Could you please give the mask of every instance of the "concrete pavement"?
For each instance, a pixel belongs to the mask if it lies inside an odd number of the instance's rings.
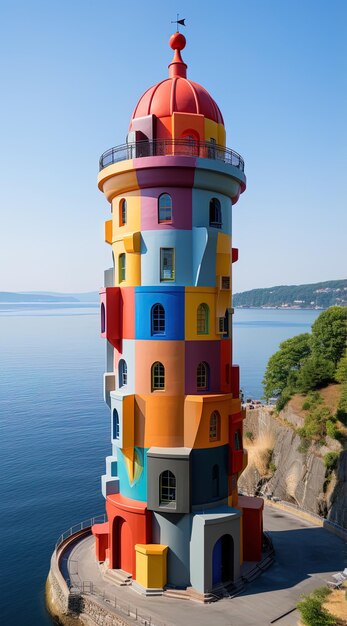
[[[94,586],[117,598],[124,605],[129,603],[145,615],[151,615],[152,623],[158,622],[170,626],[188,626],[197,624],[201,626],[266,626],[273,623],[277,626],[296,626],[299,617],[295,607],[302,593],[307,593],[322,585],[331,578],[331,574],[342,570],[346,565],[346,546],[343,541],[323,528],[285,512],[265,506],[264,517],[264,528],[270,532],[276,553],[275,563],[239,596],[232,599],[223,599],[216,603],[203,605],[190,600],[179,600],[159,596],[150,598],[139,595],[130,588],[117,586],[103,580],[99,565],[95,562],[94,551],[94,537],[90,536],[83,540],[73,547],[67,561],[67,567],[71,580],[77,582],[92,581]]]

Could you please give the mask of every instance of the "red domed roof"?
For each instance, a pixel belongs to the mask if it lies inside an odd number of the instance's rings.
[[[186,65],[181,58],[180,51],[185,45],[185,37],[180,33],[175,33],[170,39],[170,45],[175,50],[174,57],[169,67],[169,78],[158,83],[147,90],[140,99],[133,112],[132,119],[153,114],[160,118],[170,116],[175,112],[201,114],[207,118],[219,123],[224,124],[223,118],[220,109],[209,93],[200,85],[186,78]]]

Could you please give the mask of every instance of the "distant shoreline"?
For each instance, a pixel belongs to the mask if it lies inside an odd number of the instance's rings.
[[[262,305],[256,306],[250,306],[242,305],[240,306],[235,306],[234,309],[242,310],[243,309],[249,309],[276,310],[281,310],[285,311],[290,310],[314,310],[312,311],[320,310],[324,310],[330,307],[318,307],[309,306],[305,307],[293,306],[260,306]]]
[[[52,300],[12,300],[4,301],[0,299],[0,305],[27,305],[40,304],[53,305],[62,304],[74,306],[77,305],[91,305],[96,307],[99,306],[99,302],[92,300],[88,301],[70,300],[50,299]],[[284,311],[293,310],[311,310],[315,311],[328,309],[330,307],[310,307],[288,306],[247,306],[243,305],[234,307],[235,310],[280,310]]]

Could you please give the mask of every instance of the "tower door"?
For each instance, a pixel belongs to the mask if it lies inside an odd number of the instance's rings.
[[[117,518],[115,526],[115,542],[114,540],[115,552],[114,567],[117,569],[121,569],[128,573],[132,573],[132,557],[133,553],[132,534],[129,524],[123,518]]]
[[[216,541],[213,549],[212,562],[212,580],[213,586],[217,585],[221,583],[233,580],[234,549],[234,544],[231,535],[226,534]]]

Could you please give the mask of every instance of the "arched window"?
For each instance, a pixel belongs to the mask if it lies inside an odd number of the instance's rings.
[[[170,195],[166,193],[160,195],[158,201],[158,223],[170,223],[172,220],[172,199]]]
[[[100,310],[101,316],[101,333],[105,333],[106,327],[105,309],[105,307],[104,303],[101,303],[101,312]]]
[[[209,308],[207,304],[205,303],[201,303],[203,304],[200,304],[197,310],[197,334],[208,334],[209,332]]]
[[[113,423],[113,439],[119,439],[120,435],[120,425],[118,411],[115,409],[113,409],[112,419]]]
[[[127,385],[127,364],[125,360],[121,359],[119,362],[118,368],[119,376],[119,387],[123,387],[123,386]]]
[[[220,228],[221,228],[222,224],[222,217],[221,204],[218,198],[213,198],[210,200],[209,207],[209,223],[211,227]]]
[[[197,389],[200,390],[207,390],[209,385],[209,367],[207,363],[205,362],[201,362],[198,364],[197,371]]]
[[[220,436],[220,415],[218,411],[214,411],[211,415],[210,417],[209,434],[209,438],[210,442],[219,440]]]
[[[214,465],[212,469],[212,497],[215,498],[219,497],[219,467],[218,465]]]
[[[127,222],[127,202],[124,198],[120,200],[119,205],[119,225],[122,226],[126,224]]]
[[[119,283],[126,280],[126,257],[125,253],[123,253],[119,255],[118,259],[119,279]]]
[[[172,505],[176,503],[176,479],[174,474],[170,470],[166,470],[160,474],[159,483],[159,499],[161,505]]]
[[[165,335],[165,309],[161,304],[157,303],[152,306],[151,313],[151,335]]]
[[[151,383],[152,391],[159,390],[165,390],[165,370],[164,365],[160,362],[156,362],[152,365],[151,372]]]

